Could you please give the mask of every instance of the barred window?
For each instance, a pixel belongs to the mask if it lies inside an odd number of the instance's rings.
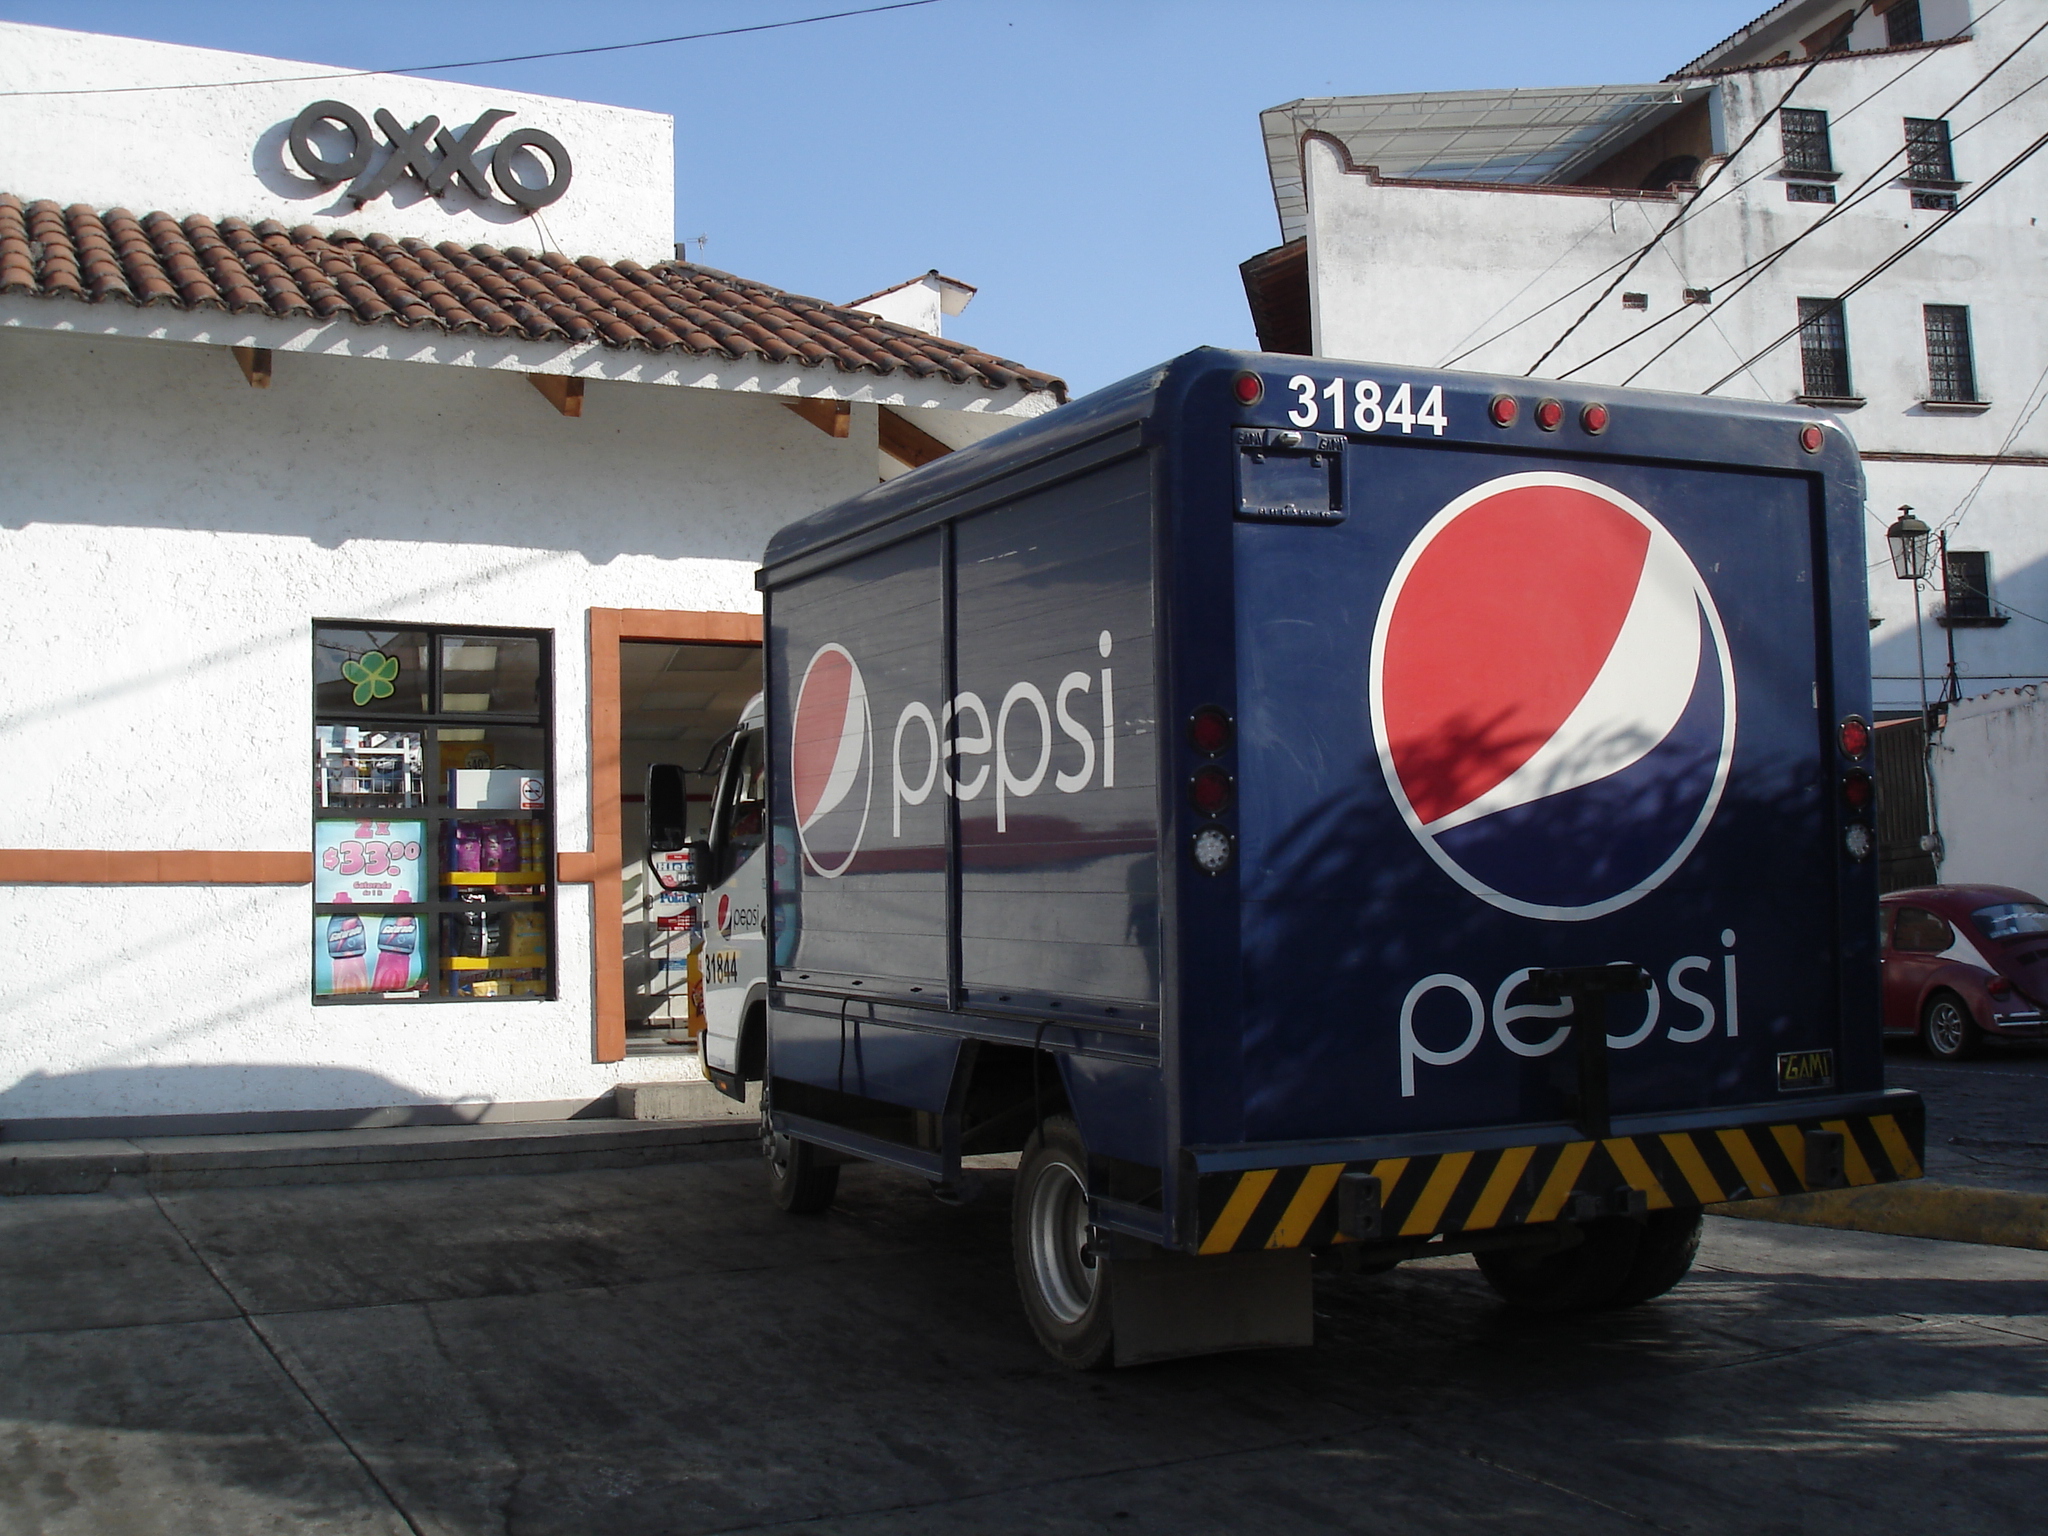
[[[1785,171],[1792,173],[1831,175],[1834,171],[1831,155],[1828,118],[1825,111],[1787,108],[1781,112],[1781,138]]]
[[[1906,179],[1912,181],[1950,183],[1955,181],[1948,122],[1944,121],[1908,118],[1904,120],[1907,157]]]
[[[1832,184],[1791,182],[1786,184],[1787,200],[1793,202],[1831,204],[1836,201],[1836,189]]]
[[[1924,313],[1930,400],[1969,402],[1977,400],[1976,385],[1967,306],[1925,305]]]
[[[1922,42],[1924,38],[1919,0],[1895,0],[1894,4],[1884,12],[1887,46],[1899,46]]]
[[[1986,619],[1994,616],[1989,590],[1988,553],[1983,551],[1948,550],[1944,562],[1944,598],[1945,616],[1950,619]]]
[[[1835,299],[1799,298],[1798,303],[1800,325],[1799,333],[1804,396],[1841,399],[1852,397],[1844,312]]]

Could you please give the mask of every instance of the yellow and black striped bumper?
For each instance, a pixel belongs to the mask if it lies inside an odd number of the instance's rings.
[[[1348,1240],[1339,1234],[1336,1190],[1346,1171],[1370,1174],[1379,1180],[1381,1239],[1415,1239],[1554,1221],[1567,1214],[1577,1194],[1605,1201],[1627,1188],[1639,1191],[1649,1211],[1807,1192],[1806,1132],[1831,1131],[1842,1137],[1842,1176],[1852,1187],[1920,1177],[1924,1119],[1917,1097],[1901,1094],[1883,1111],[1574,1141],[1205,1174],[1198,1183],[1200,1254],[1324,1245]]]

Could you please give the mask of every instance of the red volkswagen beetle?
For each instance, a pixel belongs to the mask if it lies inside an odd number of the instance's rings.
[[[1881,897],[1883,1030],[1889,1036],[1918,1036],[1933,1056],[1954,1061],[1970,1054],[1985,1039],[2039,1040],[2048,1032],[2048,903],[2015,888],[1982,885],[1944,885],[1893,892]]]

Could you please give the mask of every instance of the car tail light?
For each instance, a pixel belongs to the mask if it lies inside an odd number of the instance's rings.
[[[1564,407],[1561,402],[1553,399],[1544,399],[1537,404],[1534,414],[1537,425],[1546,432],[1558,430],[1564,417]]]
[[[1868,811],[1874,800],[1874,782],[1870,774],[1864,770],[1856,769],[1843,774],[1841,785],[1841,791],[1844,804],[1853,812]]]
[[[1488,411],[1489,418],[1496,427],[1505,428],[1512,426],[1519,417],[1519,404],[1513,397],[1505,395],[1497,395],[1489,402]]]
[[[1233,391],[1239,403],[1248,406],[1257,404],[1263,397],[1263,381],[1258,375],[1248,372],[1242,372],[1236,375],[1233,384]]]
[[[1229,746],[1232,736],[1232,723],[1228,713],[1216,706],[1205,706],[1195,711],[1190,721],[1190,740],[1196,750],[1212,757],[1221,753]]]
[[[1583,407],[1580,416],[1581,425],[1586,432],[1592,435],[1598,435],[1604,432],[1609,423],[1609,412],[1607,407],[1598,403],[1590,403]]]
[[[1871,733],[1869,725],[1859,717],[1851,716],[1843,721],[1839,729],[1838,738],[1842,752],[1851,759],[1861,759],[1869,749],[1871,741]]]
[[[1211,765],[1197,770],[1190,781],[1190,799],[1195,809],[1205,815],[1217,815],[1229,807],[1233,796],[1233,783],[1230,775],[1222,768]]]
[[[1986,990],[1992,997],[2002,1000],[2006,999],[2012,993],[2012,984],[2008,979],[2002,976],[1994,976],[1986,983]]]

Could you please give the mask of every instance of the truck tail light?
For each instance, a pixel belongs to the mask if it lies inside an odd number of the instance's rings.
[[[1204,706],[1195,711],[1190,721],[1190,741],[1196,750],[1208,756],[1218,755],[1229,746],[1232,735],[1232,723],[1228,714],[1218,706]]]
[[[1190,800],[1196,810],[1205,815],[1216,815],[1228,808],[1233,797],[1233,783],[1230,775],[1220,767],[1210,764],[1196,771],[1190,782]]]
[[[1256,374],[1248,372],[1241,372],[1235,376],[1233,383],[1233,392],[1239,403],[1246,406],[1256,405],[1263,398],[1263,380]]]
[[[1858,760],[1865,756],[1871,744],[1871,733],[1869,725],[1859,717],[1851,716],[1843,720],[1839,729],[1838,737],[1841,750],[1849,759]]]
[[[1212,825],[1201,828],[1194,835],[1191,846],[1192,855],[1197,868],[1207,875],[1216,876],[1228,869],[1234,860],[1234,841],[1228,832],[1221,827]]]
[[[1869,825],[1855,821],[1844,830],[1844,851],[1852,861],[1861,862],[1867,859],[1873,850],[1874,838]]]
[[[1853,769],[1842,775],[1841,792],[1844,804],[1851,812],[1863,812],[1870,808],[1874,799],[1874,782],[1869,772],[1859,769]]]
[[[1598,403],[1589,403],[1582,408],[1580,419],[1583,428],[1589,435],[1599,435],[1605,431],[1609,423],[1610,415],[1607,407]]]
[[[1807,425],[1801,429],[1799,436],[1800,445],[1807,453],[1818,454],[1824,445],[1825,437],[1822,428],[1816,425]]]
[[[1557,431],[1564,417],[1564,405],[1555,399],[1544,399],[1537,404],[1534,414],[1537,426],[1546,432]]]
[[[1505,428],[1512,426],[1519,417],[1519,404],[1513,397],[1506,395],[1495,395],[1489,403],[1488,410],[1489,418],[1496,427]]]

